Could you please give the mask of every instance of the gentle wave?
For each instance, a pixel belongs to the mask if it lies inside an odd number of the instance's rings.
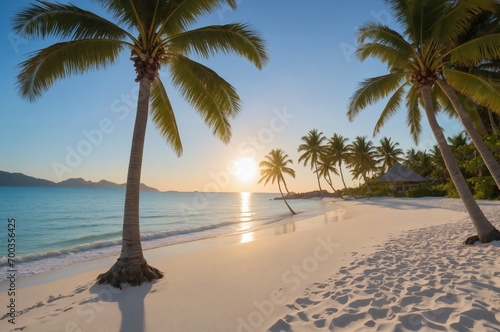
[[[67,254],[73,254],[120,245],[121,245],[121,232],[117,233],[112,233],[120,237],[109,240],[96,240],[99,236],[87,236],[82,238],[60,242],[57,244],[65,244],[86,239],[93,242],[87,243],[62,249],[51,250],[46,252],[21,255],[16,257],[16,262],[30,262]],[[176,236],[183,235],[194,234],[209,230],[213,230],[224,227],[235,225],[234,221],[196,227],[150,233],[141,234],[141,239],[143,242],[161,239],[165,239]],[[0,258],[0,264],[6,264],[9,258],[5,257]],[[103,234],[102,237],[110,236],[108,234]]]
[[[36,274],[60,267],[91,260],[119,255],[121,246],[121,233],[123,218],[123,192],[103,189],[85,190],[70,188],[65,189],[29,188],[14,188],[0,187],[0,215],[15,216],[17,224],[16,233],[17,254],[15,260],[20,276]],[[220,193],[210,196],[209,204],[203,209],[179,209],[196,198],[197,193],[145,193],[141,198],[141,236],[144,250],[208,238],[221,237],[248,232],[295,221],[282,202],[272,200],[274,194],[228,193]],[[311,200],[295,200],[292,207],[300,213],[301,218],[321,210],[324,205],[320,202]],[[0,253],[0,264],[7,264],[7,252],[3,250]]]

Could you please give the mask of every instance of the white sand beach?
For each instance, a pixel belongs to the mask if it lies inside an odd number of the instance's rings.
[[[145,251],[149,263],[165,272],[165,277],[157,282],[117,290],[108,286],[94,286],[95,277],[106,270],[116,258],[95,261],[16,280],[16,324],[9,324],[7,282],[1,283],[0,331],[198,331],[202,332],[305,331],[500,331],[500,241],[467,247],[462,244],[463,240],[475,232],[459,200],[451,199],[403,199],[381,198],[332,202],[341,207],[314,218],[240,237],[211,239]],[[500,202],[480,202],[480,206],[496,227],[500,229]]]

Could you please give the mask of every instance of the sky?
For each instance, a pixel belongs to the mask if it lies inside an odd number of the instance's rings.
[[[377,146],[383,136],[391,137],[405,151],[413,147],[423,150],[431,148],[435,141],[425,119],[420,144],[415,146],[406,127],[404,108],[391,119],[377,136],[372,136],[374,125],[384,106],[383,101],[368,107],[351,123],[346,116],[347,105],[359,82],[367,78],[385,74],[387,67],[374,60],[359,61],[353,53],[357,45],[355,30],[371,20],[397,27],[397,23],[383,0],[317,0],[313,1],[267,0],[237,0],[238,8],[234,11],[226,6],[200,20],[197,25],[226,24],[236,22],[247,23],[265,39],[270,60],[260,71],[247,61],[234,55],[222,55],[203,61],[236,88],[242,100],[241,112],[232,122],[232,139],[228,145],[219,141],[194,110],[169,83],[168,71],[160,72],[175,111],[184,149],[183,155],[178,159],[149,120],[144,152],[141,182],[164,191],[253,192],[277,192],[277,186],[257,184],[258,178],[254,167],[274,148],[282,148],[293,160],[297,178],[288,180],[288,188],[296,193],[317,189],[315,174],[308,167],[298,163],[300,139],[312,129],[317,129],[329,138],[336,132],[352,140],[357,136],[367,135]],[[138,89],[133,65],[126,51],[115,66],[57,81],[42,97],[31,103],[21,98],[16,89],[16,77],[19,71],[18,64],[27,59],[26,55],[59,40],[23,40],[12,32],[11,23],[13,14],[33,1],[6,1],[0,14],[0,42],[3,50],[0,55],[1,90],[0,129],[0,170],[20,173],[57,182],[70,178],[82,178],[93,181],[104,179],[118,183],[126,181]],[[449,137],[463,129],[457,121],[439,115],[438,120]],[[62,1],[106,15],[95,2],[81,0]],[[346,179],[349,185],[359,185],[358,180],[352,181],[346,169]],[[341,180],[334,176],[334,186],[341,188]]]

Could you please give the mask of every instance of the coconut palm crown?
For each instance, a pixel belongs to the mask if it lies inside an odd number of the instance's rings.
[[[260,69],[267,60],[264,41],[245,24],[239,23],[207,26],[189,29],[202,16],[210,13],[227,4],[236,9],[236,0],[94,0],[110,14],[112,21],[74,5],[39,1],[29,5],[15,15],[13,22],[14,30],[21,36],[27,38],[59,38],[61,41],[30,54],[28,59],[20,64],[20,72],[17,78],[18,88],[21,96],[31,101],[36,100],[57,81],[75,74],[82,74],[92,70],[100,70],[117,63],[121,52],[128,52],[136,71],[135,80],[140,83],[136,117],[127,179],[121,255],[111,269],[98,277],[98,283],[107,283],[120,288],[122,284],[139,285],[144,282],[163,277],[163,273],[148,265],[142,253],[139,224],[139,191],[145,131],[149,112],[156,127],[179,157],[183,149],[172,104],[160,77],[160,68],[165,68],[173,85],[198,113],[214,134],[224,142],[228,142],[231,136],[230,119],[237,115],[240,109],[240,99],[235,89],[215,72],[189,57],[210,58],[218,53],[231,53],[244,57]]]
[[[323,146],[323,142],[327,139],[322,135],[324,134],[316,129],[308,131],[308,135],[302,137],[301,140],[304,142],[298,147],[298,152],[303,152],[301,156],[299,157],[298,162],[303,162],[305,167],[309,162],[311,168],[316,174],[320,194],[322,197],[322,190],[320,180],[320,175],[318,172],[318,162],[321,155],[324,151]]]
[[[376,152],[377,163],[381,164],[380,167],[382,174],[388,170],[397,163],[401,162],[404,159],[401,157],[404,153],[402,149],[398,147],[400,143],[396,142],[392,142],[391,138],[383,137],[380,141],[380,145],[376,147],[377,153]]]
[[[389,74],[364,80],[351,98],[347,115],[351,121],[368,105],[388,97],[388,101],[375,125],[374,134],[378,133],[387,120],[399,110],[404,101],[407,111],[407,123],[414,141],[418,142],[421,131],[421,119],[420,106],[422,105],[448,170],[470,216],[478,234],[465,240],[467,245],[479,240],[484,243],[500,238],[500,233],[485,217],[470,192],[436,119],[435,114],[439,109],[438,100],[453,97],[446,88],[456,91],[495,112],[500,112],[500,91],[496,89],[492,80],[486,80],[474,73],[461,71],[457,68],[473,66],[487,59],[498,59],[500,55],[500,34],[494,33],[475,38],[464,43],[458,43],[458,38],[467,31],[477,15],[486,12],[493,12],[499,7],[496,0],[455,1],[447,0],[423,0],[417,1],[395,0],[386,0],[402,29],[401,33],[385,25],[373,22],[368,23],[359,29],[358,37],[360,44],[356,52],[357,56],[362,60],[373,57],[388,65]]]

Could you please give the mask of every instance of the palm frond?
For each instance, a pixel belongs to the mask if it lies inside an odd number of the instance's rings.
[[[181,140],[175,116],[173,109],[161,79],[159,77],[152,83],[151,96],[151,107],[150,111],[152,115],[152,120],[161,134],[176,153],[178,157],[182,155],[183,149]]]
[[[170,72],[174,86],[178,88],[183,96],[196,110],[202,117],[204,121],[212,130],[214,134],[225,143],[229,142],[231,135],[231,130],[229,119],[237,115],[240,109],[240,99],[234,88],[214,71],[203,65],[180,55],[171,55],[169,58]]]
[[[452,49],[449,53],[450,54],[451,62],[463,66],[469,66],[471,67],[487,59],[500,59],[500,33],[496,33],[477,38],[461,44]]]
[[[398,22],[407,29],[404,33],[413,37],[417,35],[416,31],[416,26],[415,22],[416,20],[413,14],[415,11],[414,9],[415,5],[415,1],[401,0],[393,0],[391,1],[387,1],[396,17],[397,22]]]
[[[437,40],[441,43],[445,44],[453,42],[461,35],[467,32],[475,22],[476,17],[480,14],[486,12],[494,12],[496,1],[494,0],[475,0],[473,1],[460,1],[454,4],[444,15],[440,15],[440,17],[435,24],[432,34],[433,36],[433,40]]]
[[[410,129],[410,134],[414,142],[418,145],[420,135],[422,131],[421,122],[421,113],[419,107],[419,99],[420,97],[418,89],[412,85],[407,94],[406,101],[406,106],[408,110],[407,113],[407,124]]]
[[[389,46],[376,43],[364,43],[357,47],[355,54],[362,61],[370,57],[378,59],[389,67],[402,67],[408,63],[409,58],[411,54],[404,52],[402,52],[396,48]]]
[[[406,63],[413,52],[411,45],[404,39],[404,37],[394,30],[386,26],[374,22],[370,22],[358,30],[357,34],[360,45],[355,53],[361,61],[365,60],[368,57],[372,56],[381,60],[382,62],[390,64],[397,64]]]
[[[197,21],[200,16],[212,13],[226,4],[231,8],[235,9],[237,4],[235,0],[173,0],[164,2],[168,4],[168,7],[162,10],[162,21],[158,33],[163,36],[172,36],[184,32],[189,26]],[[113,1],[111,0],[99,0],[102,1]]]
[[[29,38],[34,37],[53,37],[68,38],[73,40],[78,39],[102,38],[113,39],[122,39],[126,36],[132,37],[129,33],[113,23],[89,11],[84,10],[70,4],[51,3],[39,0],[37,4],[32,4],[21,11],[14,16],[13,25],[14,31],[23,37]]]
[[[165,42],[167,47],[172,47],[186,55],[192,53],[207,58],[221,52],[228,54],[233,52],[247,59],[254,64],[257,68],[261,69],[268,59],[265,49],[265,41],[253,31],[245,24],[230,24],[226,25],[208,26],[184,32],[167,39]]]
[[[290,175],[293,178],[295,178],[295,171],[292,169],[288,167],[282,167],[282,173]]]
[[[54,84],[56,80],[78,73],[83,73],[93,69],[97,69],[104,68],[116,61],[119,53],[124,45],[117,41],[109,40],[89,39],[87,40],[79,40],[54,44],[48,47],[33,53],[31,57],[20,64],[21,70],[17,77],[17,85],[21,95],[31,101],[33,101]]]
[[[359,87],[350,99],[347,115],[351,122],[358,114],[358,113],[369,105],[388,96],[391,92],[399,88],[403,81],[407,80],[407,75],[404,73],[390,73],[390,74],[367,79],[359,84]]]
[[[379,133],[381,129],[384,125],[398,110],[400,106],[403,95],[405,91],[405,85],[401,85],[389,99],[376,124],[373,132],[373,136]]]
[[[500,91],[491,85],[491,82],[483,78],[461,71],[449,69],[444,69],[443,74],[445,79],[452,88],[462,94],[471,98],[475,102],[497,113],[500,113]]]

